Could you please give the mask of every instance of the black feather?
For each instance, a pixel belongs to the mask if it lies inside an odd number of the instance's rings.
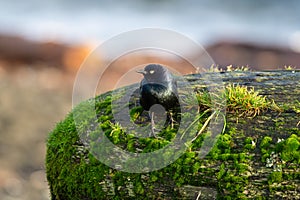
[[[165,111],[167,111],[167,121],[165,127],[171,119],[172,122],[179,122],[180,118],[178,114],[180,110],[180,106],[179,102],[178,97],[177,83],[175,79],[168,69],[160,65],[156,64],[150,64],[145,67],[144,70],[137,72],[144,75],[144,79],[141,82],[139,90],[139,94],[140,104],[144,110],[149,111],[151,107],[156,104],[159,104],[164,107]],[[153,122],[152,126],[154,126],[154,120]]]

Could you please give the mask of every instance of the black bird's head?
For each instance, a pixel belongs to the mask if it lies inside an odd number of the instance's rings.
[[[143,74],[144,78],[147,82],[152,82],[156,83],[165,82],[169,81],[171,77],[170,78],[171,74],[168,69],[158,64],[149,64],[142,70],[136,72],[139,73]]]

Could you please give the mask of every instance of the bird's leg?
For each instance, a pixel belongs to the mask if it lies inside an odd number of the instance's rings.
[[[155,127],[155,123],[154,118],[155,116],[154,115],[155,113],[151,111],[148,112],[150,112],[149,115],[150,113],[151,123],[151,129],[152,135],[148,135],[151,137],[152,136],[155,138],[159,139],[163,139],[163,138],[156,135],[156,131],[157,129]]]
[[[177,121],[173,119],[173,113],[171,112],[169,112],[170,116],[171,124],[171,128],[174,129],[174,122],[175,122]]]
[[[152,134],[156,139],[155,129],[154,114],[155,113],[150,111],[151,124],[151,128]]]
[[[171,128],[174,129],[174,126],[178,124],[179,124],[179,120],[178,117],[179,117],[177,112],[175,111],[169,111],[168,114],[169,120],[168,118],[169,122],[170,124],[171,122]]]

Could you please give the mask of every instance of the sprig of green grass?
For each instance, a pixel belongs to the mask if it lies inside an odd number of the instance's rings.
[[[205,110],[217,105],[218,103],[224,105],[220,105],[220,108],[226,106],[226,110],[227,112],[236,114],[240,117],[254,117],[258,115],[262,112],[268,109],[276,110],[281,111],[274,101],[269,101],[266,97],[259,94],[259,92],[255,91],[253,87],[242,86],[233,84],[229,84],[222,89],[217,95],[213,93],[209,93],[208,91],[197,91],[197,97],[199,104],[200,110],[204,111]],[[211,99],[213,97],[215,101],[213,106]]]
[[[255,91],[253,87],[249,87],[231,84],[231,85],[226,86],[225,93],[225,94],[227,101],[227,111],[230,112],[238,114],[240,116],[254,117],[264,111],[268,109],[273,109],[278,110],[279,108],[275,103],[274,101],[270,101],[266,99],[266,97],[261,95],[256,91]]]

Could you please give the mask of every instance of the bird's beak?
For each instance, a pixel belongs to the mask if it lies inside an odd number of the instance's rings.
[[[136,72],[144,75],[148,73],[146,71],[142,69],[143,70],[137,70]]]

